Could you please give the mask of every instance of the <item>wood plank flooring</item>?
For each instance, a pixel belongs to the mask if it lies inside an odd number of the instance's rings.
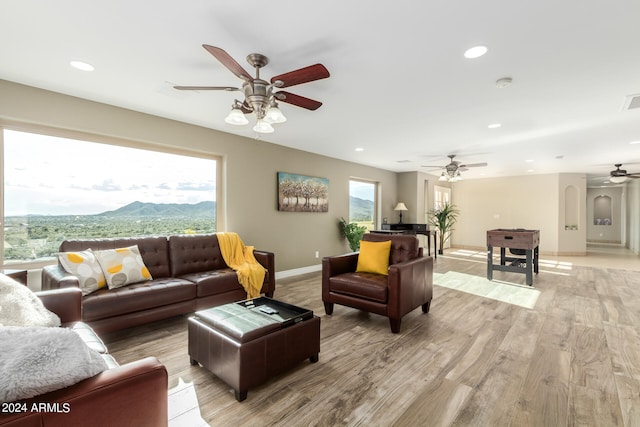
[[[158,357],[167,367],[170,376],[169,387],[174,387],[180,378],[195,385],[202,416],[211,426],[570,426],[640,426],[640,274],[634,271],[576,266],[558,268],[542,267],[533,285],[542,292],[533,310],[437,286],[429,315],[417,309],[404,318],[400,334],[391,334],[387,318],[336,305],[333,316],[326,316],[322,307],[319,272],[277,281],[276,298],[310,308],[321,317],[321,350],[319,363],[303,362],[291,371],[249,391],[247,400],[238,404],[229,388],[204,368],[188,364],[186,317],[179,317],[111,334],[104,337],[109,349],[121,364],[151,355]],[[435,272],[455,271],[486,277],[486,262],[447,255],[435,261]],[[495,271],[494,279],[524,283],[524,275]]]

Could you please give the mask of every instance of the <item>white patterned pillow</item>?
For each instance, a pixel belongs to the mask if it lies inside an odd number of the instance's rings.
[[[147,281],[152,279],[150,272],[143,262],[138,246],[134,245],[129,247],[106,250],[97,250],[93,251],[105,275],[108,288],[111,289],[118,288],[129,284]]]
[[[79,285],[83,295],[87,295],[99,289],[106,288],[106,280],[102,269],[93,252],[90,250],[71,252],[62,252],[57,255],[60,263],[67,272],[77,277],[79,281]]]

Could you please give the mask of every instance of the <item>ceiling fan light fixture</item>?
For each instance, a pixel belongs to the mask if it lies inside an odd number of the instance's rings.
[[[613,176],[609,178],[609,180],[610,182],[618,184],[620,183],[624,183],[628,178],[625,176]]]
[[[442,172],[442,173],[438,180],[441,181],[447,181],[448,179],[446,175],[445,176],[445,172]]]
[[[273,133],[274,129],[271,125],[271,124],[266,121],[262,119],[261,119],[259,120],[258,120],[253,128],[254,131],[258,133]]]
[[[266,113],[264,120],[269,123],[284,123],[287,119],[278,107],[278,104],[274,102],[269,108]]]
[[[245,125],[249,123],[248,119],[246,118],[244,114],[237,105],[234,105],[229,113],[224,120],[226,123],[234,125]]]

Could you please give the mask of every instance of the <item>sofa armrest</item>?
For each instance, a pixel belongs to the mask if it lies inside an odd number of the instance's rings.
[[[107,370],[95,376],[82,381],[74,385],[26,400],[27,408],[31,408],[33,404],[56,404],[60,411],[27,412],[6,417],[0,414],[0,425],[21,425],[114,426],[168,426],[168,377],[166,368],[155,357],[150,357]]]
[[[36,292],[36,294],[41,300],[46,308],[59,316],[63,326],[69,323],[81,321],[82,317],[82,291],[78,288],[63,288],[58,289]]]
[[[330,291],[329,279],[332,277],[337,275],[356,271],[359,253],[360,252],[355,252],[347,254],[322,258],[322,292],[323,300],[328,300]]]
[[[261,292],[269,297],[273,297],[275,290],[275,254],[272,252],[257,250],[254,249],[254,256],[259,263],[267,270],[267,274],[265,277],[265,282],[262,287]]]
[[[42,269],[41,278],[42,276],[42,290],[46,290],[57,289],[67,287],[79,287],[79,281],[77,277],[67,272],[58,264],[46,266]]]
[[[411,259],[413,260],[395,264],[389,266],[388,308],[389,316],[399,318],[403,316],[425,301],[431,301],[433,292],[433,258],[429,256]]]

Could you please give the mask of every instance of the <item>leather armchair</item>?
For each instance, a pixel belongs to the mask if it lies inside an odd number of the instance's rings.
[[[387,235],[370,233],[363,236],[363,241],[392,241],[391,245],[388,276],[372,273],[356,273],[359,252],[323,258],[322,267],[322,297],[326,314],[331,316],[335,304],[344,305],[388,317],[392,333],[399,333],[402,317],[421,305],[423,313],[428,313],[433,293],[433,257],[424,257],[415,235]]]

